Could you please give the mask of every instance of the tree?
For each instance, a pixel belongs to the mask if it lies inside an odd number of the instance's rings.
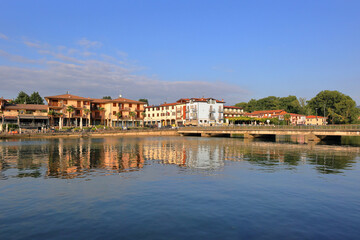
[[[313,98],[307,103],[313,114],[317,112],[321,116],[327,116],[330,122],[334,124],[344,124],[351,123],[355,122],[359,114],[359,109],[356,108],[356,104],[354,100],[350,97],[338,91],[332,91],[326,90],[320,92]]]
[[[290,96],[286,97],[279,98],[279,109],[282,109],[286,111],[287,112],[292,113],[296,113],[296,114],[300,113],[301,109],[301,107],[299,101],[296,96],[288,95]]]
[[[132,123],[133,127],[135,127],[134,123],[134,119],[136,115],[136,113],[132,111],[130,112],[129,113],[130,118],[131,116],[132,121],[133,125]]]
[[[148,99],[140,99],[137,101],[144,102],[148,105],[150,105],[148,103]]]
[[[118,112],[116,113],[118,125],[119,127],[119,118],[123,117],[122,116],[122,113],[120,112]],[[123,126],[123,121],[122,124]]]
[[[86,126],[89,126],[90,125],[90,121],[88,125],[88,117],[91,111],[89,110],[91,109],[85,108],[84,107],[83,111],[86,117]]]
[[[48,115],[50,118],[50,124],[51,126],[54,125],[54,118],[56,115],[56,114],[55,110],[49,110]]]
[[[43,99],[38,92],[33,92],[30,96],[30,102],[28,103],[33,104],[39,104],[43,105],[44,103]]]
[[[240,107],[243,108],[243,109],[246,113],[248,110],[248,103],[244,102],[242,102],[235,104],[236,107]]]
[[[112,99],[111,96],[103,96],[102,100],[103,99],[107,99],[111,100]]]
[[[286,122],[288,126],[289,124],[289,122],[291,118],[291,115],[287,113],[287,114],[284,115],[284,119]]]
[[[15,98],[15,103],[18,104],[23,104],[30,103],[31,101],[29,95],[22,91],[20,91],[16,99]]]
[[[101,107],[99,107],[99,111],[101,112],[101,120],[103,125],[105,125],[105,108]]]
[[[71,117],[71,113],[75,111],[75,110],[74,106],[70,105],[68,106],[67,106],[66,110],[68,113],[68,125],[69,127],[71,123],[70,119]]]

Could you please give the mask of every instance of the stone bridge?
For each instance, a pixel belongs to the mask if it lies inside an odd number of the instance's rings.
[[[178,133],[182,136],[200,136],[204,137],[219,136],[225,136],[232,137],[236,136],[241,135],[245,138],[268,137],[272,137],[276,138],[276,136],[281,135],[301,135],[305,137],[305,142],[312,141],[319,141],[327,139],[339,139],[343,136],[360,136],[360,125],[330,125],[326,126],[233,126],[195,127],[189,127],[179,128]]]

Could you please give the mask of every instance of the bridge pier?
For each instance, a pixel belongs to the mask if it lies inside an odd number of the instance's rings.
[[[205,133],[201,133],[201,137],[211,137],[211,134]]]
[[[306,144],[308,142],[320,142],[321,140],[321,138],[320,138],[314,134],[312,133],[305,135],[305,140]]]
[[[248,133],[244,133],[244,138],[248,139],[252,139],[256,137],[253,135]]]

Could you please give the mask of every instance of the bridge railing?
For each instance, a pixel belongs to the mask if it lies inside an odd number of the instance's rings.
[[[360,130],[360,125],[327,125],[323,126],[307,125],[298,126],[280,125],[232,125],[230,126],[203,126],[183,127],[179,128],[179,131],[187,130],[190,131],[213,130],[220,130],[218,131],[225,130],[335,130]]]

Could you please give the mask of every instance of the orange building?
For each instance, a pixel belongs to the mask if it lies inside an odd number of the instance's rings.
[[[119,97],[119,98],[111,100],[112,99],[102,99],[88,98],[67,94],[45,97],[45,99],[48,103],[49,111],[49,116],[52,120],[53,124],[60,127],[65,126],[75,126],[79,127],[102,124],[110,127],[121,126],[138,126],[144,123],[143,122],[144,102],[137,101]]]

